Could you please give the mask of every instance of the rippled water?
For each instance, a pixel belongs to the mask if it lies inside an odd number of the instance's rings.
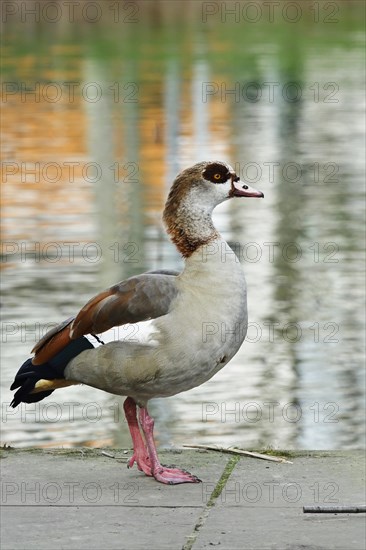
[[[9,384],[37,339],[53,324],[75,313],[93,294],[125,277],[151,268],[181,268],[182,261],[164,234],[160,218],[167,191],[177,171],[201,159],[216,158],[229,161],[247,182],[264,191],[265,200],[233,201],[217,208],[214,222],[238,254],[247,275],[250,323],[248,338],[232,362],[205,385],[175,397],[151,402],[159,444],[212,443],[245,447],[320,448],[359,448],[365,443],[364,296],[364,62],[362,44],[361,3],[339,3],[338,22],[324,24],[303,16],[295,25],[280,18],[273,24],[213,20],[204,25],[197,1],[188,15],[171,3],[168,12],[141,3],[137,22],[123,26],[102,20],[96,24],[61,22],[55,26],[46,21],[9,24],[5,30],[5,100],[3,106],[3,294],[1,386],[2,404],[2,442],[16,446],[37,445],[130,445],[127,426],[122,417],[122,400],[86,386],[59,390],[40,403],[11,410]],[[122,337],[133,336],[128,327]]]

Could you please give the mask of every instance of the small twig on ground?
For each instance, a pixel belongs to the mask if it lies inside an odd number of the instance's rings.
[[[233,447],[228,447],[230,448],[223,447],[216,445],[198,445],[200,444],[195,445],[185,444],[184,447],[210,450],[229,453],[233,454],[249,456],[255,458],[276,462],[292,464],[293,463],[282,457],[276,457],[276,456],[247,451]]]
[[[122,457],[111,454],[105,451],[101,451],[101,454],[109,458],[115,459],[120,462],[126,462],[128,461],[128,457]]]
[[[105,451],[101,451],[101,454],[107,457],[115,459],[113,458],[116,458],[115,455],[113,455]]]
[[[366,513],[366,505],[361,505],[359,506],[313,506],[303,507],[303,512],[306,513],[336,513],[334,514],[341,513]]]

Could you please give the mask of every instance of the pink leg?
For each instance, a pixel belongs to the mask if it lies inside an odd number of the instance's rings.
[[[132,467],[135,461],[139,470],[144,472],[147,476],[153,476],[151,469],[149,455],[141,435],[137,419],[137,409],[135,401],[129,397],[124,401],[124,409],[133,443],[134,454],[128,463],[128,468]]]
[[[161,465],[159,461],[153,436],[154,421],[149,415],[146,407],[140,409],[139,420],[140,418],[140,424],[144,433],[147,447],[150,459],[151,469],[152,474],[156,480],[166,484],[194,483],[202,481],[195,476],[183,470],[176,468],[169,468]]]

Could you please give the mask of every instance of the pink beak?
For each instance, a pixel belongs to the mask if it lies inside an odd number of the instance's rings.
[[[240,180],[236,181],[232,181],[232,183],[231,196],[240,197],[250,197],[263,198],[264,194],[260,191],[259,191]]]

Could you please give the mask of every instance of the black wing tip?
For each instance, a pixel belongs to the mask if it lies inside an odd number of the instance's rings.
[[[78,355],[84,350],[94,348],[87,338],[82,337],[71,342],[62,350],[47,362],[37,366],[33,365],[31,358],[27,359],[19,369],[11,386],[10,390],[18,389],[13,398],[10,405],[14,408],[22,402],[29,403],[37,402],[49,396],[54,390],[41,391],[36,393],[31,393],[34,389],[37,382],[42,379],[51,380],[65,378],[64,371],[70,360]]]
[[[55,390],[49,390],[32,394],[33,393],[29,393],[29,390],[24,390],[22,386],[15,394],[10,404],[11,408],[16,408],[21,402],[28,403],[33,403],[38,402],[49,396]]]
[[[15,408],[20,404],[21,400],[21,399],[16,397],[16,396],[15,394],[10,404],[11,407],[14,408]]]

